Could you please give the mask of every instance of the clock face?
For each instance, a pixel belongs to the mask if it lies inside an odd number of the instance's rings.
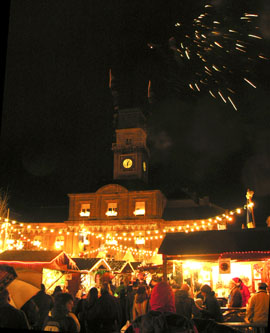
[[[143,171],[146,172],[147,168],[146,162],[144,160],[142,165],[143,167]]]
[[[132,159],[128,158],[127,158],[123,160],[123,164],[122,162],[124,168],[128,169],[132,167],[133,163]]]

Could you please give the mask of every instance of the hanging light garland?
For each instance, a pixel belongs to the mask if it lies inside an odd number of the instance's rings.
[[[134,255],[141,255],[152,256],[158,254],[154,251],[146,250],[142,249],[138,249],[131,247],[119,245],[120,246],[108,246],[100,247],[96,249],[87,252],[90,254],[94,254],[100,252],[108,253],[108,250],[113,251],[119,252],[124,254],[125,253],[128,251],[129,251]]]
[[[247,209],[246,204],[244,207],[229,211],[220,215],[203,220],[199,220],[185,224],[183,220],[179,226],[179,221],[171,222],[172,224],[161,229],[156,226],[146,229],[142,229],[134,230],[141,227],[137,225],[122,225],[112,226],[117,230],[111,230],[113,227],[105,226],[86,226],[82,224],[78,226],[56,227],[54,223],[54,228],[49,227],[49,224],[45,227],[43,223],[31,225],[7,219],[0,219],[0,250],[22,250],[26,244],[29,249],[30,245],[41,250],[48,249],[42,245],[42,241],[38,243],[32,240],[29,234],[49,234],[54,235],[69,236],[71,230],[75,236],[83,236],[85,246],[89,244],[89,238],[93,237],[104,241],[108,249],[118,249],[120,252],[122,246],[131,242],[138,245],[143,245],[152,241],[161,241],[164,237],[166,233],[184,232],[188,233],[198,231],[211,230],[220,225],[233,222],[234,215],[242,214],[243,210]],[[128,246],[128,249],[136,254],[137,249]],[[64,242],[62,237],[60,249],[64,247]],[[151,251],[144,250],[146,255],[150,255]],[[98,250],[92,250],[95,252]]]

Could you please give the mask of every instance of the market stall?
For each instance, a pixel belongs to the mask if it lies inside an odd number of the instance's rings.
[[[164,279],[167,279],[167,262],[173,262],[173,271],[172,276],[180,284],[185,281],[192,285],[194,292],[198,291],[202,284],[209,284],[215,291],[218,297],[227,297],[229,293],[228,285],[230,280],[235,277],[239,277],[249,288],[251,292],[256,292],[258,282],[265,282],[269,285],[270,279],[270,229],[244,229],[240,230],[218,230],[188,233],[168,233],[160,246],[159,253],[163,255],[163,273]]]
[[[80,286],[84,289],[86,293],[93,287],[99,286],[103,281],[105,279],[109,280],[111,278],[110,274],[111,270],[110,266],[106,260],[102,258],[72,258],[75,263],[78,270],[77,272],[72,272],[69,280],[68,287],[69,290],[74,296],[78,290]]]
[[[40,288],[41,283],[44,283],[47,289],[58,281],[62,286],[66,285],[65,275],[69,274],[69,271],[78,269],[74,261],[63,251],[28,251],[24,250],[20,251],[15,250],[13,251],[5,251],[0,254],[0,264],[3,264],[14,267],[18,276],[18,279],[26,282]],[[61,275],[62,280],[58,279]],[[55,271],[55,275],[51,273]]]
[[[135,271],[133,267],[130,262],[113,260],[108,262],[111,268],[112,272],[114,276],[114,282],[115,286],[119,286],[121,281],[122,281],[126,284],[124,285],[128,285],[130,281],[134,279],[135,273]]]

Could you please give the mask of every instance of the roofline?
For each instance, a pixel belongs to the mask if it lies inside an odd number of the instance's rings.
[[[72,263],[73,265],[77,267],[76,263],[75,263],[69,255],[64,251],[62,251],[55,257],[50,261],[27,261],[9,260],[0,260],[0,264],[4,263],[15,264],[21,264],[34,265],[32,264],[38,265],[51,264],[58,258],[62,255],[65,254],[69,259]]]
[[[107,263],[105,259],[101,258],[99,258],[101,259],[97,261],[94,265],[89,271],[90,273],[93,269],[94,271],[94,269],[102,260],[105,264],[105,267],[106,265],[108,269],[111,270],[111,268],[108,263]]]
[[[207,259],[207,261],[216,261],[223,258],[223,255],[225,255],[224,258],[230,258],[226,255],[230,255],[234,257],[233,259],[237,259],[237,255],[244,255],[253,254],[261,256],[261,258],[257,258],[255,259],[258,260],[264,260],[268,258],[270,258],[270,251],[234,251],[230,252],[226,252],[209,254],[202,254],[182,255],[167,255],[163,254],[163,260],[168,260],[166,261],[173,260],[179,260],[183,259],[184,260],[198,260]],[[245,260],[253,261],[252,260],[256,258],[249,259],[245,258]]]

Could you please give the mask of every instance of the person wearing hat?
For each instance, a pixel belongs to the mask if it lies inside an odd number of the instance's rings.
[[[150,301],[151,311],[150,311],[144,315],[137,317],[131,324],[125,332],[125,333],[144,332],[178,332],[180,331],[193,332],[193,328],[195,327],[194,323],[190,320],[182,315],[176,314],[174,293],[171,287],[168,283],[164,282],[158,282],[154,287],[151,296]]]
[[[250,297],[250,293],[248,288],[243,282],[240,278],[236,277],[232,279],[239,287],[240,291],[242,295],[242,307],[244,307],[246,306],[248,301]]]
[[[232,279],[229,283],[229,285],[230,293],[228,298],[229,302],[228,303],[228,307],[241,307],[242,305],[242,295],[239,287],[237,283]]]
[[[246,311],[246,315],[245,320],[250,323],[262,323],[266,325],[267,325],[268,321],[269,311],[269,296],[267,293],[267,284],[262,282],[258,284],[258,292],[251,297],[248,303]]]

